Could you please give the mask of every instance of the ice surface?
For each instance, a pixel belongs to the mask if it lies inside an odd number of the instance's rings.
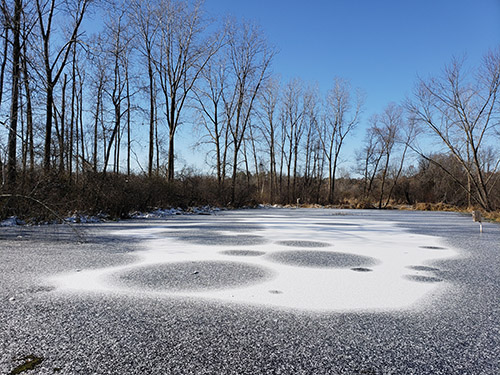
[[[85,291],[148,295],[156,297],[185,297],[290,309],[323,311],[380,310],[407,309],[417,305],[421,301],[445,290],[451,285],[437,277],[429,263],[435,260],[457,256],[457,252],[447,246],[437,237],[411,233],[392,222],[362,216],[322,215],[289,215],[275,211],[258,210],[232,217],[230,212],[217,217],[199,217],[189,222],[170,220],[153,228],[123,231],[128,236],[144,238],[143,249],[137,253],[137,262],[123,266],[76,272],[56,276],[53,280],[61,290],[74,292]],[[243,237],[230,229],[233,224],[239,228],[249,228]],[[154,288],[148,287],[149,283],[154,283]]]

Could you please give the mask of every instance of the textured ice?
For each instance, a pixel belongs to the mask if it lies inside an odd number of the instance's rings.
[[[367,266],[375,265],[378,261],[373,258],[353,254],[330,251],[303,251],[292,251],[276,252],[270,255],[269,258],[277,262],[290,265],[306,267],[327,268],[343,268]]]
[[[226,251],[221,251],[220,253],[225,255],[240,256],[261,256],[265,254],[266,253],[262,251],[248,250],[224,250]]]
[[[327,247],[332,246],[332,245],[328,243],[315,241],[293,240],[287,240],[285,241],[278,241],[277,243],[281,245],[292,247],[312,248],[323,247]]]
[[[439,237],[412,233],[398,225],[397,221],[385,221],[358,213],[349,216],[332,214],[330,210],[271,210],[223,212],[216,217],[198,216],[186,222],[177,217],[161,222],[156,227],[126,230],[119,232],[136,239],[142,237],[142,248],[135,252],[137,261],[129,265],[77,272],[56,276],[54,280],[60,290],[75,292],[92,292],[132,294],[138,293],[142,296],[187,298],[271,307],[321,311],[382,310],[406,309],[418,305],[419,301],[438,295],[452,285],[433,272],[432,261],[457,256],[455,249],[443,245]],[[245,247],[241,249],[223,249],[227,246]],[[233,225],[237,232],[230,232]]]
[[[165,291],[206,290],[228,288],[260,282],[271,277],[273,273],[262,267],[242,263],[230,262],[198,261],[196,262],[186,262],[166,263],[157,265],[138,267],[133,268],[127,272],[119,275],[119,280],[132,287],[150,289],[148,290]]]

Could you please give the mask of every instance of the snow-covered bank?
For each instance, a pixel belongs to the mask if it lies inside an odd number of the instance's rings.
[[[137,211],[130,213],[129,218],[135,219],[165,218],[176,215],[211,215],[221,211],[221,208],[208,206],[203,206],[201,207],[188,207],[187,209],[177,208],[171,208],[165,209],[159,208],[146,212],[141,212]],[[66,223],[70,223],[74,224],[78,223],[85,224],[92,223],[92,224],[105,222],[110,220],[109,214],[103,213],[96,215],[91,215],[75,212],[61,219]],[[27,225],[26,221],[22,220],[15,215],[4,220],[0,221],[0,227],[6,227],[22,225]],[[52,222],[37,223],[40,224],[56,224],[59,222],[56,221]],[[35,222],[31,218],[28,222],[29,223]]]
[[[17,217],[16,216],[12,216],[8,218],[7,219],[0,221],[0,227],[8,227],[20,225],[25,225],[25,222]]]
[[[179,208],[175,208],[163,209],[159,208],[146,213],[140,212],[135,212],[130,214],[130,217],[134,219],[162,218],[164,218],[176,215],[209,215],[214,214],[222,210],[218,207],[204,206],[202,207],[190,207],[186,209]]]

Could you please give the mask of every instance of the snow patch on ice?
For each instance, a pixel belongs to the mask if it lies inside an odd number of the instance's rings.
[[[245,246],[243,250],[254,252],[262,256],[240,256],[237,261],[250,267],[267,269],[274,276],[240,286],[230,282],[225,286],[221,275],[220,287],[215,289],[206,288],[177,291],[169,289],[146,290],[139,281],[136,285],[120,283],[120,275],[151,267],[166,266],[167,270],[178,264],[196,263],[196,273],[186,273],[185,277],[204,276],[210,272],[209,266],[217,262],[235,261],[234,253],[222,250],[242,250],[235,248],[224,248],[224,232],[218,232],[222,238],[219,244],[209,241],[189,242],[164,233],[176,228],[171,222],[153,228],[122,231],[118,233],[144,238],[143,250],[138,252],[137,262],[123,266],[76,272],[57,276],[53,280],[61,290],[149,295],[157,297],[183,297],[213,300],[224,302],[303,310],[325,311],[382,310],[408,309],[451,285],[446,281],[432,282],[438,279],[432,269],[422,268],[434,260],[458,256],[457,252],[443,244],[439,238],[420,234],[412,234],[391,222],[355,217],[326,216],[322,217],[289,217],[285,215],[269,215],[262,212],[244,217],[238,216],[235,220],[240,225],[259,226],[258,234],[267,240]],[[299,262],[280,262],[282,252],[289,257],[299,254]],[[321,249],[306,247],[310,241],[332,245]],[[294,241],[305,246],[292,248],[281,245],[285,241]],[[329,268],[317,263],[321,257],[334,263]],[[196,219],[196,224],[206,224],[209,219]],[[335,263],[336,259],[343,256],[350,261]],[[302,258],[310,260],[304,267],[300,262]],[[217,227],[217,222],[208,221],[210,225]],[[168,281],[169,272],[161,275]],[[232,279],[235,275],[228,275],[228,280]],[[180,277],[176,270],[175,277]],[[200,230],[194,227],[193,232]]]

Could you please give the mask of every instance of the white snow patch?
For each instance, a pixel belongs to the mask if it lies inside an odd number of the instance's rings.
[[[13,216],[1,221],[0,222],[0,227],[8,227],[20,225],[24,225],[26,223],[15,216]]]
[[[409,267],[427,265],[434,260],[458,256],[458,252],[442,244],[440,238],[410,233],[391,222],[336,216],[308,218],[296,218],[278,215],[263,214],[245,219],[238,218],[237,222],[239,226],[247,224],[249,229],[256,223],[260,227],[258,231],[241,233],[263,236],[268,242],[243,246],[228,246],[190,243],[164,233],[176,229],[172,224],[151,228],[117,232],[125,235],[144,238],[143,250],[137,252],[137,262],[122,266],[76,272],[55,276],[53,280],[61,290],[72,291],[106,292],[171,297],[185,297],[215,300],[225,302],[317,311],[390,310],[411,308],[426,298],[443,291],[450,286],[448,282],[419,282],[407,277],[412,276],[429,277],[429,281],[437,281],[436,276],[432,271],[415,270]],[[141,286],[131,287],[119,282],[118,274],[140,267],[191,261],[222,261],[237,262],[269,269],[274,276],[253,284],[225,289],[194,291],[144,290]],[[340,268],[306,267],[278,262],[268,255],[287,251],[318,252],[342,253],[377,259],[374,265],[359,265],[365,269]],[[280,241],[311,241],[327,243],[332,246],[312,248],[286,246]],[[236,256],[221,252],[235,249],[265,252],[264,256]],[[190,223],[196,224],[207,223],[201,220]]]
[[[165,218],[177,215],[191,214],[198,215],[209,215],[214,214],[221,211],[221,209],[216,207],[206,206],[201,207],[191,207],[185,210],[181,208],[175,208],[163,209],[159,208],[146,213],[140,212],[135,212],[130,215],[132,219],[162,218]]]
[[[65,222],[74,223],[100,223],[103,221],[102,218],[95,216],[88,215],[76,213],[71,216],[65,218],[64,220]]]

